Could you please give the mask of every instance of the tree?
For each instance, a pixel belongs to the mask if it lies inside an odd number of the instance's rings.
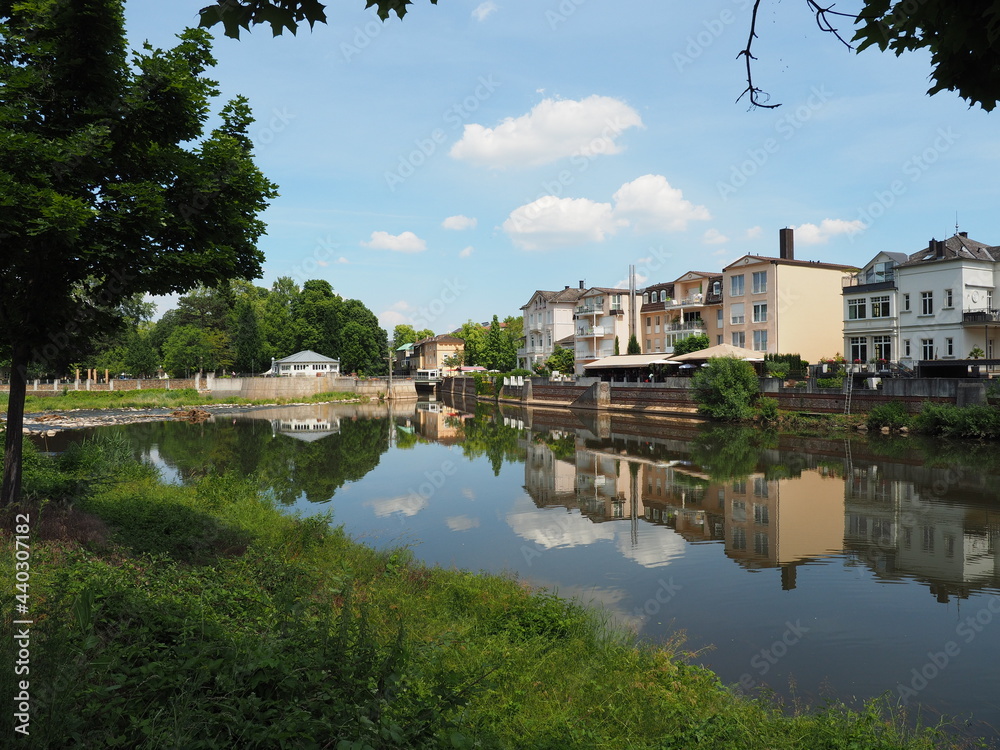
[[[489,370],[496,370],[502,372],[508,372],[516,367],[517,361],[516,348],[503,330],[496,315],[494,315],[487,333],[481,364]]]
[[[575,358],[574,351],[570,349],[565,349],[557,346],[546,361],[546,367],[553,372],[557,371],[564,374],[573,374],[575,366]]]
[[[715,420],[726,421],[736,421],[748,419],[754,414],[752,407],[759,394],[759,381],[753,366],[743,360],[727,357],[709,358],[707,366],[702,368],[693,377],[693,394],[700,410]]]
[[[484,361],[486,342],[486,333],[482,326],[469,320],[453,335],[464,340],[463,360],[465,365],[474,365],[487,366]]]
[[[142,378],[156,373],[159,367],[159,357],[151,342],[149,326],[137,329],[129,336],[124,359],[124,369],[134,377]]]
[[[614,338],[614,344],[613,353],[616,357],[620,355],[620,346],[619,337],[616,335]]]
[[[257,312],[253,301],[248,296],[243,296],[237,301],[235,310],[232,336],[234,368],[240,372],[249,373],[255,373],[261,370],[266,360],[263,351],[264,343]]]
[[[856,14],[833,10],[833,5],[825,7],[815,0],[805,0],[805,4],[821,30],[833,35],[849,49],[855,49],[837,27],[838,18],[857,27],[852,41],[858,42],[857,52],[876,44],[882,51],[891,50],[898,56],[906,52],[929,51],[931,56],[933,86],[927,91],[929,95],[944,90],[954,90],[971,104],[978,104],[990,112],[1000,98],[1000,0],[881,0],[863,0],[863,8]],[[269,24],[275,36],[287,29],[294,33],[300,23],[326,23],[325,5],[317,0],[218,0],[201,10],[201,25],[209,27],[222,22],[227,36],[238,38],[241,30],[257,24]],[[747,44],[737,57],[744,58],[747,85],[737,101],[747,96],[752,107],[774,108],[781,105],[769,103],[769,96],[754,84],[752,75],[753,43],[757,37],[756,22],[762,0],[754,0]],[[366,0],[366,7],[377,6],[379,16],[385,21],[393,11],[402,19],[411,0]]]
[[[627,355],[641,354],[641,348],[635,335],[633,333],[629,338],[627,346]]]
[[[9,356],[12,368],[1,504],[17,503],[20,494],[23,409],[28,368],[33,364],[56,370],[78,359],[96,332],[113,330],[122,323],[122,305],[136,294],[182,293],[201,283],[212,286],[231,278],[259,276],[263,257],[255,242],[265,229],[258,215],[277,192],[253,163],[248,127],[253,120],[246,99],[233,99],[220,110],[218,127],[206,136],[205,127],[217,86],[202,75],[212,63],[210,38],[204,30],[185,30],[173,50],[146,49],[127,62],[121,0],[77,0],[67,3],[27,0],[0,5],[0,193],[5,208],[0,214],[4,261],[0,266],[0,357]]]
[[[695,334],[679,340],[675,342],[673,352],[675,356],[709,348],[709,337],[705,334]]]

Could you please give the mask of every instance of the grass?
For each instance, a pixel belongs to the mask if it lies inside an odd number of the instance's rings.
[[[326,517],[296,518],[281,512],[257,491],[252,476],[209,476],[190,486],[163,485],[152,469],[132,461],[128,444],[119,437],[84,443],[55,460],[29,452],[25,473],[31,519],[31,735],[18,742],[20,747],[234,748],[568,748],[920,750],[958,746],[935,729],[907,730],[901,717],[875,701],[855,710],[840,706],[785,712],[770,703],[738,696],[706,669],[688,663],[679,643],[647,645],[611,628],[593,611],[508,578],[421,566],[404,550],[376,551],[351,540]],[[6,580],[13,580],[14,545],[5,522],[0,565]],[[0,670],[3,695],[14,694],[12,669]]]
[[[66,411],[78,409],[117,409],[136,408],[145,409],[186,407],[219,404],[254,405],[300,403],[313,403],[335,401],[366,401],[368,397],[346,392],[328,392],[293,398],[260,399],[252,400],[236,397],[215,398],[204,395],[193,389],[164,390],[160,389],[144,389],[123,391],[67,391],[61,395],[43,396],[27,395],[25,402],[25,413],[56,411]],[[8,393],[0,393],[0,412],[7,409]]]

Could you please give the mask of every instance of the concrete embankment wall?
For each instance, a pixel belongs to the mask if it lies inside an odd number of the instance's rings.
[[[126,391],[144,389],[156,389],[177,390],[200,387],[196,378],[184,379],[112,379],[106,382],[102,382],[83,380],[34,380],[27,382],[27,394],[42,396],[49,395],[60,395],[65,391]],[[0,392],[10,392],[9,383],[0,384]]]
[[[573,382],[553,382],[540,378],[525,378],[522,385],[504,385],[500,395],[500,401],[538,407],[556,406],[624,412],[655,413],[692,417],[697,417],[697,407],[692,394],[690,378],[669,378],[662,382],[650,383],[615,382],[603,383],[595,378],[580,378]],[[918,413],[925,402],[955,404],[961,406],[986,403],[986,383],[980,380],[960,379],[890,379],[882,381],[882,389],[854,389],[850,394],[850,413],[866,413],[876,406],[890,402],[900,402],[910,413]],[[776,378],[761,378],[761,392],[777,400],[780,408],[785,410],[824,413],[843,413],[848,396],[845,383],[844,389],[820,389],[811,380],[805,388],[786,386]],[[448,378],[441,384],[442,392],[475,398],[475,385],[473,378]],[[481,395],[480,399],[493,401],[493,397]]]
[[[319,377],[237,378],[207,378],[206,387],[214,397],[222,398],[228,395],[254,400],[307,398],[316,394],[330,392],[347,392],[378,399],[384,398],[389,390],[388,378],[364,379],[324,375]],[[392,379],[391,398],[399,400],[416,400],[417,394],[412,380]]]

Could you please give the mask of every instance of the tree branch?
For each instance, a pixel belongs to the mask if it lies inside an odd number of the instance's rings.
[[[752,61],[758,59],[751,54],[752,43],[757,36],[755,30],[757,15],[761,0],[755,0],[752,12],[751,26],[746,48],[737,54],[737,59],[741,56],[745,57],[747,81],[747,87],[736,100],[738,102],[745,96],[749,94],[749,101],[751,108],[755,107],[771,109],[781,106],[780,104],[766,104],[770,97],[766,92],[754,86],[752,78]],[[760,95],[765,97],[763,101],[759,100]]]
[[[822,7],[814,0],[806,0],[807,4],[815,13],[817,25],[822,31],[832,34],[850,50],[853,50],[853,46],[839,34],[838,29],[834,27],[827,15],[832,15],[857,20],[856,14],[845,13],[833,10],[834,6],[833,4],[828,7]]]

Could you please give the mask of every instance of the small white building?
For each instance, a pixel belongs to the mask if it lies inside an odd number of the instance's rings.
[[[339,360],[327,357],[310,350],[304,350],[279,360],[272,360],[271,370],[266,375],[285,377],[308,377],[340,374],[340,365]]]

